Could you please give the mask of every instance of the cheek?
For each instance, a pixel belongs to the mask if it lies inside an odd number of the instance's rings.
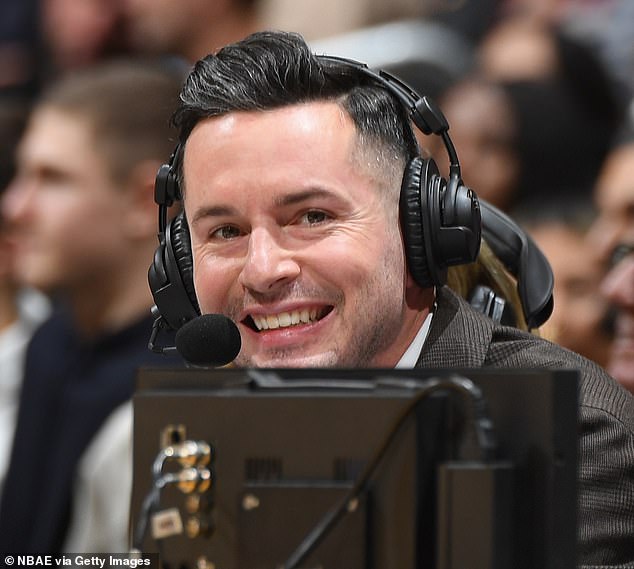
[[[222,312],[229,303],[229,297],[237,291],[239,272],[234,263],[221,259],[208,256],[199,256],[194,253],[193,266],[193,275],[194,287],[202,313],[211,313]]]
[[[338,240],[329,240],[313,250],[310,256],[306,258],[305,265],[312,272],[331,282],[339,283],[340,288],[353,289],[364,284],[367,279],[384,273],[386,261],[394,257],[395,251],[389,246],[390,242],[386,234],[384,239]]]
[[[401,235],[397,224],[395,228],[382,228],[369,235],[340,234],[311,245],[292,255],[300,270],[299,280],[304,285],[344,291],[347,296],[353,296],[370,282],[382,281],[383,287],[396,288],[402,293],[405,277],[405,260]],[[221,312],[240,301],[244,293],[238,280],[243,266],[243,260],[218,257],[197,250],[193,248],[193,280],[200,307],[203,312]]]
[[[339,283],[342,289],[346,289],[352,294],[361,287],[367,288],[367,284],[370,280],[374,282],[375,286],[392,291],[398,290],[397,295],[401,295],[406,283],[405,255],[398,225],[395,229],[384,229],[380,234],[380,238],[350,249],[339,249],[335,246],[329,247],[327,253],[322,257],[321,274]]]
[[[109,220],[111,224],[117,222],[116,215],[112,212],[116,206],[113,201],[116,198],[105,199],[100,195],[93,194],[81,189],[61,191],[59,192],[45,191],[35,200],[34,208],[37,212],[38,223],[46,225],[52,229],[60,227],[66,227],[68,232],[79,232],[86,231],[92,233],[96,231]],[[117,215],[121,210],[117,209]]]
[[[116,253],[124,240],[123,234],[119,229],[123,212],[114,203],[103,203],[102,205],[88,206],[77,205],[68,209],[56,221],[55,226],[50,229],[55,232],[60,242],[64,242],[71,249],[92,251],[107,258]]]

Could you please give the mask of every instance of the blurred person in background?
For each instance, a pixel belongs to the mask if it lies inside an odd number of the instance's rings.
[[[602,284],[602,292],[615,309],[615,338],[607,365],[607,370],[630,391],[634,393],[634,130],[630,124],[619,137],[606,160],[596,184],[595,197],[599,215],[588,236],[588,246],[596,251],[600,259],[606,264],[608,269]]]
[[[607,368],[614,377],[630,391],[634,394],[634,244],[634,234],[630,229],[629,233],[623,235],[624,242],[614,253],[612,257],[612,265],[602,284],[602,292],[615,307],[616,311],[616,324],[615,337]]]
[[[506,212],[510,211],[514,205],[521,173],[521,158],[518,147],[518,119],[516,110],[511,99],[502,85],[475,75],[470,75],[449,87],[438,100],[451,126],[451,134],[465,172],[465,182],[478,190],[478,196]],[[439,160],[442,165],[447,162],[443,156]]]
[[[606,300],[599,292],[603,271],[602,264],[593,256],[588,254],[586,235],[592,219],[591,207],[572,202],[561,203],[551,200],[543,202],[542,207],[529,213],[527,218],[519,220],[548,259],[554,274],[554,308],[551,317],[539,328],[542,336],[560,345],[585,356],[603,367],[607,365],[613,334],[613,324],[611,311]]]
[[[14,252],[7,225],[0,212],[0,371],[0,454],[0,490],[7,469],[17,414],[20,388],[25,354],[28,341],[36,327],[48,314],[48,303],[43,296],[24,286],[16,279],[14,272]],[[14,175],[14,160],[15,150],[25,125],[30,105],[21,97],[3,97],[0,101],[0,200]]]
[[[123,23],[122,0],[40,0],[39,26],[41,31],[41,37],[44,65],[44,79],[47,80],[70,71],[87,67],[109,58],[128,52],[123,31]]]
[[[124,12],[128,39],[133,48],[139,52],[160,55],[171,55],[179,57],[188,62],[193,62],[208,53],[215,51],[226,44],[242,38],[260,27],[259,0],[181,0],[177,2],[173,0],[121,0]]]
[[[500,20],[517,18],[530,22],[555,26],[588,44],[608,68],[615,81],[631,93],[634,91],[634,32],[634,4],[629,0],[503,0],[498,3],[496,18]]]
[[[520,80],[539,80],[556,75],[560,69],[559,55],[554,33],[556,28],[542,20],[526,17],[514,16],[500,19],[483,36],[477,47],[478,64],[487,77],[505,81]]]
[[[552,198],[590,201],[595,180],[612,138],[625,113],[625,103],[615,89],[604,67],[587,46],[556,29],[534,21],[502,21],[485,36],[478,48],[473,68],[448,86],[441,94],[438,101],[451,126],[452,137],[464,166],[465,183],[478,189],[478,195],[504,211],[521,217],[543,207],[543,202]],[[436,141],[431,153],[444,171],[448,167]]]
[[[16,250],[15,272],[22,281],[53,296],[56,310],[34,335],[28,347],[16,430],[0,510],[0,551],[8,553],[115,552],[126,551],[131,477],[131,412],[129,404],[139,366],[175,364],[174,359],[151,354],[147,346],[153,322],[150,312],[152,300],[147,281],[147,262],[156,247],[157,212],[153,192],[155,172],[173,146],[169,118],[181,84],[181,76],[155,66],[123,61],[94,67],[66,77],[52,85],[34,107],[17,153],[17,174],[1,204]]]
[[[38,0],[3,0],[0,9],[0,93],[4,96],[32,96],[37,84],[37,20]]]

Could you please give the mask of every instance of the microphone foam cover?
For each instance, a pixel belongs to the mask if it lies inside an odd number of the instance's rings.
[[[221,314],[205,314],[191,320],[182,326],[176,333],[175,340],[177,350],[186,361],[194,365],[216,367],[225,365],[236,359],[241,347],[241,339],[239,331],[236,325],[232,320]]]

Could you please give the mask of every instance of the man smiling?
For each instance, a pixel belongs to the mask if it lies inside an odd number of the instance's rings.
[[[434,291],[406,284],[404,254],[398,229],[399,172],[393,167],[380,192],[375,187],[381,171],[361,166],[372,159],[355,135],[352,121],[335,102],[316,102],[289,106],[266,113],[238,113],[200,121],[189,136],[183,167],[187,184],[186,208],[192,236],[195,282],[203,312],[225,312],[239,324],[244,345],[237,364],[255,366],[326,366],[393,366],[403,353],[402,346],[410,343],[429,312]],[[274,144],[250,145],[249,140],[266,140],[267,134],[278,129],[282,134]],[[204,159],[214,155],[213,163]]]
[[[413,102],[422,129],[442,136],[452,164],[448,182],[440,177],[432,161],[421,158],[403,99],[382,75],[374,74],[351,62],[314,56],[299,35],[263,32],[228,46],[198,62],[183,87],[174,122],[180,130],[179,148],[170,167],[184,199],[183,237],[178,254],[190,250],[191,285],[202,313],[223,313],[236,322],[243,340],[236,365],[258,367],[421,367],[574,368],[580,371],[579,562],[590,565],[634,564],[634,519],[627,505],[634,501],[634,400],[595,364],[532,335],[500,325],[475,311],[443,284],[445,267],[473,259],[479,222],[477,200],[459,179],[459,167],[442,118],[424,98]]]
[[[607,157],[597,181],[595,193],[599,214],[588,240],[590,246],[594,248],[603,261],[611,260],[611,265],[602,285],[602,292],[615,309],[615,337],[607,366],[608,371],[631,392],[634,393],[634,185],[634,127],[628,126]]]

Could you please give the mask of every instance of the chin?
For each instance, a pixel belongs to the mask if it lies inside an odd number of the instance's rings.
[[[273,356],[257,355],[241,358],[236,362],[240,367],[263,368],[322,368],[337,367],[338,363],[336,356],[333,354],[318,354],[312,355],[290,354],[278,354]]]

